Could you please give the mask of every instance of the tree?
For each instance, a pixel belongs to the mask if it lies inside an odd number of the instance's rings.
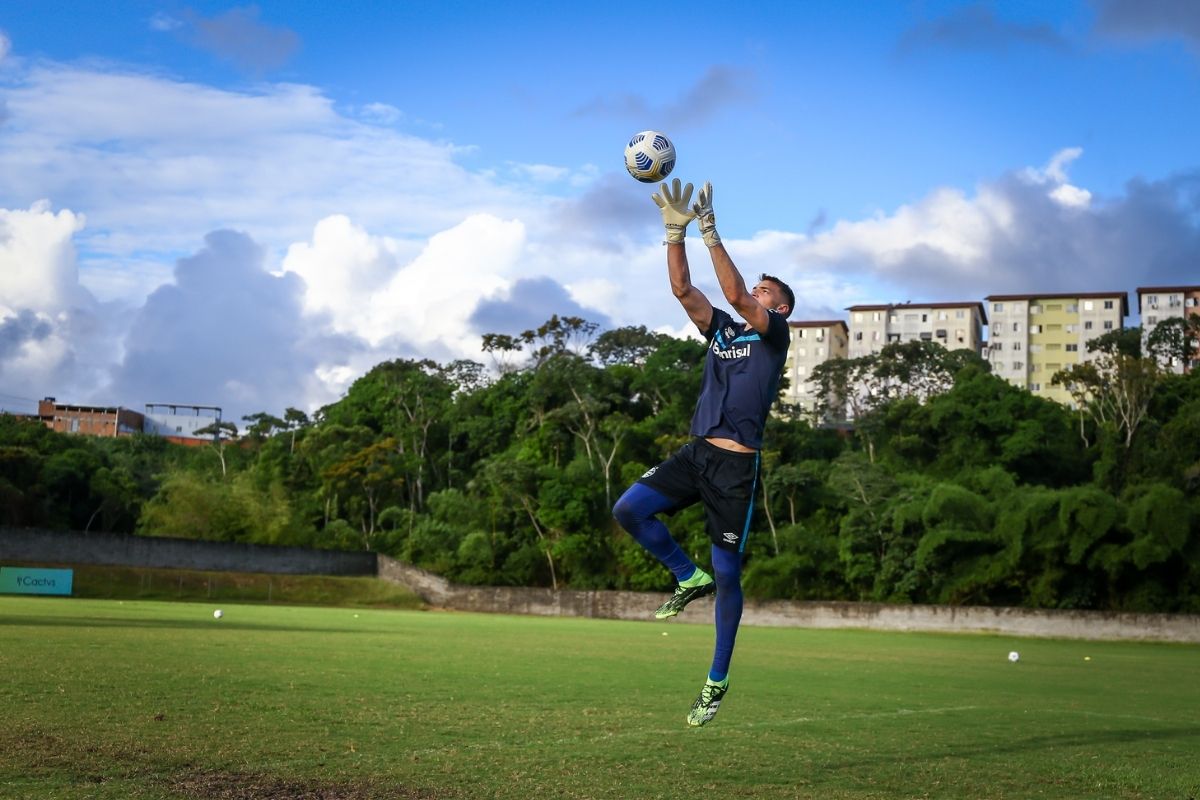
[[[195,431],[197,436],[213,436],[212,447],[219,459],[223,477],[227,477],[227,467],[225,451],[226,443],[230,440],[236,439],[238,435],[238,429],[236,424],[228,421],[216,420],[214,422]]]
[[[1100,427],[1111,426],[1116,430],[1125,447],[1129,448],[1138,429],[1145,417],[1156,386],[1162,375],[1162,369],[1156,359],[1142,357],[1140,328],[1133,328],[1110,332],[1088,342],[1088,350],[1096,354],[1091,359],[1059,371],[1052,378],[1051,385],[1062,386],[1068,391],[1081,415],[1086,414]]]
[[[1157,360],[1164,369],[1171,369],[1177,365],[1186,369],[1200,360],[1200,314],[1188,314],[1182,317],[1172,317],[1159,322],[1146,338],[1146,351],[1149,356]]]
[[[297,431],[309,425],[310,421],[308,416],[305,412],[289,406],[285,411],[284,421],[285,429],[290,432],[290,436],[289,455],[294,454]]]

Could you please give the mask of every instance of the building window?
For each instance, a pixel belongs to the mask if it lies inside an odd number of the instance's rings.
[[[998,351],[1002,351],[1003,347],[1002,343],[998,342],[993,342],[990,346],[992,350]]]
[[[882,317],[881,312],[876,311],[878,312],[873,312],[873,321],[877,322],[881,321]]]
[[[1019,342],[1014,342],[1012,348],[1015,351],[1020,351],[1022,348],[1021,342],[1017,341]]]
[[[1024,363],[1020,361],[1013,361],[1013,370],[1020,370],[1024,368]]]
[[[1113,330],[1113,322],[1110,320],[1106,320],[1103,324],[1104,330]]]
[[[1084,322],[1084,329],[1087,330],[1091,330],[1093,327],[1093,322],[1089,320]]]
[[[825,354],[825,351],[823,347],[818,347],[815,351],[815,356],[819,358],[823,358]]]
[[[997,303],[993,303],[993,312],[1003,312],[1003,303],[995,302]]]
[[[855,341],[862,341],[863,337],[863,333],[861,331],[857,331],[854,333],[854,337]]]
[[[948,317],[947,312],[941,310],[938,314],[938,320],[943,321],[947,319]]]
[[[1094,302],[1091,300],[1085,300],[1083,304],[1084,308],[1084,311],[1094,311]]]
[[[965,317],[965,311],[960,309],[961,310],[956,310],[955,315],[956,319],[961,319]]]
[[[1067,344],[1065,347],[1066,351],[1071,352],[1078,352],[1078,344]]]
[[[801,347],[797,349],[797,355],[801,357],[807,356],[807,352],[806,348]]]
[[[881,337],[881,332],[877,330],[873,332],[873,341],[877,341],[876,342],[880,341]]]
[[[1019,332],[1020,330],[1020,323],[1018,322],[1013,322],[1012,324],[1012,328],[1013,332]]]
[[[1147,320],[1149,325],[1156,325],[1157,323],[1157,317],[1155,316],[1148,316]]]
[[[1030,391],[1036,392],[1041,390],[1041,383],[1030,383]]]
[[[1105,310],[1110,310],[1114,308],[1114,301],[1110,300],[1105,300],[1103,306]]]
[[[854,320],[857,324],[863,322],[863,316],[862,312],[854,312]]]

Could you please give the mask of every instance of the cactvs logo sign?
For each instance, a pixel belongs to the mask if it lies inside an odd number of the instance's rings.
[[[19,594],[72,595],[73,570],[14,567],[0,567],[0,593]]]

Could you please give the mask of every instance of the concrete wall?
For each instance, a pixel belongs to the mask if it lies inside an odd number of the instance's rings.
[[[391,558],[367,552],[343,552],[158,538],[0,527],[0,562],[119,565],[164,568],[294,574],[373,575],[408,587],[430,606],[473,612],[643,620],[652,620],[654,610],[665,600],[665,593],[553,590],[545,588],[461,586]],[[1041,610],[1008,608],[895,605],[834,602],[746,602],[743,619],[745,625],[945,632],[987,632],[1023,636],[1088,639],[1126,639],[1200,643],[1200,616]],[[713,599],[705,597],[669,623],[712,624]]]
[[[377,571],[376,554],[369,552],[347,552],[253,545],[125,535],[55,531],[0,526],[0,561],[138,566],[143,567],[287,574],[372,575]]]
[[[1009,608],[896,605],[836,602],[746,602],[743,615],[744,625],[941,632],[986,632],[1025,636],[1082,639],[1126,639],[1200,643],[1200,615],[1126,614],[1086,611],[1064,611]],[[633,620],[652,620],[654,610],[665,600],[666,594],[611,591],[580,591],[509,587],[458,586],[407,564],[379,555],[379,577],[408,586],[429,605],[462,611],[560,616],[576,616]],[[669,623],[712,624],[713,598],[699,600]]]

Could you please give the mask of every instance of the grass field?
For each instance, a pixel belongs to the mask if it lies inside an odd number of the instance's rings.
[[[1012,637],[743,628],[728,695],[714,723],[697,730],[683,724],[687,710],[704,678],[712,644],[711,626],[272,605],[224,605],[224,619],[214,620],[211,603],[0,597],[0,798],[521,798],[1196,798],[1200,792],[1200,646],[1020,639]],[[1005,659],[1013,648],[1022,654],[1018,664]]]

